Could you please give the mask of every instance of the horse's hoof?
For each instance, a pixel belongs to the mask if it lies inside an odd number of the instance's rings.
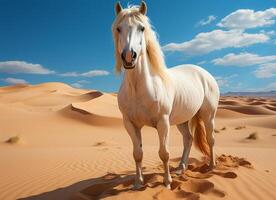
[[[185,165],[184,164],[180,164],[175,171],[175,174],[178,175],[182,175],[184,173],[185,169]]]
[[[209,170],[212,170],[216,168],[216,164],[214,163],[210,163],[209,166]]]
[[[133,189],[134,190],[140,190],[145,187],[143,186],[145,185],[139,184],[134,184]]]
[[[171,187],[172,179],[170,175],[168,178],[164,180],[164,184],[167,189],[171,189]]]
[[[165,184],[165,187],[170,190],[171,190],[171,184]]]
[[[134,183],[133,190],[139,190],[145,187],[143,183],[143,181],[137,181]]]
[[[175,172],[176,175],[182,175],[184,173],[184,169],[176,169]]]

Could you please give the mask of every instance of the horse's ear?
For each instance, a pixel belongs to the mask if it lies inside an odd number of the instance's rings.
[[[120,2],[117,2],[115,6],[115,11],[117,16],[121,11],[122,9],[121,3],[120,5]]]
[[[139,9],[140,13],[143,13],[141,14],[146,15],[147,9],[146,3],[143,1],[142,1]]]

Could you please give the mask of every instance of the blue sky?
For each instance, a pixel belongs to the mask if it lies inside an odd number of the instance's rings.
[[[51,81],[64,82],[77,87],[102,90],[109,92],[118,90],[122,78],[117,76],[113,73],[114,60],[114,50],[111,29],[111,25],[114,19],[114,5],[116,1],[68,0],[0,0],[0,85],[6,85],[26,82],[32,84]],[[228,1],[215,1],[199,0],[188,1],[176,0],[174,1],[146,1],[148,8],[148,15],[159,36],[160,43],[164,50],[167,66],[170,67],[181,64],[190,63],[200,65],[209,71],[218,81],[222,92],[233,91],[243,91],[276,90],[276,11],[276,5],[274,0]],[[140,1],[128,1],[120,0],[124,8],[128,4],[140,4]]]

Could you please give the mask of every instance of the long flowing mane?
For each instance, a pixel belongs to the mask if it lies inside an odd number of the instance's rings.
[[[116,28],[120,22],[124,19],[128,17],[134,18],[134,19],[139,21],[144,24],[145,28],[145,32],[144,30],[146,44],[147,54],[151,68],[152,72],[153,73],[160,76],[164,81],[167,80],[166,66],[165,63],[163,53],[159,44],[156,34],[152,29],[152,27],[149,20],[147,16],[142,14],[139,12],[139,8],[136,6],[132,6],[130,7],[125,9],[120,12],[113,23],[112,27],[113,37],[115,45],[115,58],[116,60],[115,69],[117,73],[121,73],[123,64],[121,60],[120,55],[118,51],[118,37],[119,39],[118,33],[116,30]]]

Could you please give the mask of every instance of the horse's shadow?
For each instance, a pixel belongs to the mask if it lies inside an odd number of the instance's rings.
[[[134,180],[134,174],[130,175],[120,174],[116,174],[108,173],[105,175],[100,177],[84,180],[73,184],[66,187],[60,188],[54,190],[39,194],[23,198],[19,198],[19,200],[47,200],[60,199],[58,200],[67,199],[75,199],[74,194],[77,193],[90,186],[94,186],[97,188],[93,194],[96,196],[102,192],[99,192],[109,188],[110,187],[112,182],[115,181],[123,182],[128,181]]]
[[[24,198],[20,200],[33,200],[40,199],[38,200],[59,199],[102,199],[100,198],[115,196],[124,193],[134,192],[133,187],[134,180],[135,178],[134,171],[127,171],[129,172],[119,174],[113,173],[107,173],[106,175],[96,178],[86,180],[75,183],[69,186],[40,194]],[[200,194],[212,193],[218,197],[224,197],[226,193],[216,188],[215,184],[208,180],[207,179],[215,175],[220,177],[233,179],[237,177],[236,172],[229,171],[230,167],[223,168],[220,162],[219,168],[212,170],[208,170],[207,160],[199,160],[194,158],[190,158],[188,168],[183,175],[178,175],[173,172],[177,169],[173,166],[176,166],[180,159],[176,158],[170,161],[171,164],[170,169],[172,175],[173,181],[171,185],[171,195],[174,195],[178,197],[189,199],[198,199]],[[156,189],[157,194],[160,194],[160,188],[163,188],[163,180],[162,165],[150,169],[145,169],[144,179],[145,185],[139,190],[142,191],[152,189]],[[233,163],[237,165],[231,167],[245,166],[238,163]],[[150,172],[156,172],[154,173],[148,173]]]

